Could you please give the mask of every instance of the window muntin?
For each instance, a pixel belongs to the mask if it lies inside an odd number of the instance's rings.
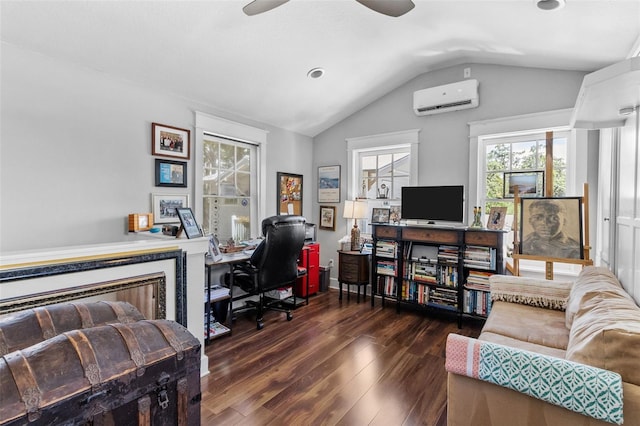
[[[409,186],[410,178],[410,148],[405,146],[395,148],[391,147],[383,150],[368,151],[364,150],[359,153],[360,157],[360,166],[359,181],[362,185],[359,189],[358,196],[370,199],[400,199],[402,186]]]

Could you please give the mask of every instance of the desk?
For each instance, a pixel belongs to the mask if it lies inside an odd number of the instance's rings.
[[[223,254],[222,260],[215,261],[205,256],[206,279],[207,287],[206,309],[205,307],[206,319],[205,341],[208,343],[211,338],[210,332],[211,322],[211,304],[220,301],[229,299],[228,316],[229,320],[227,322],[229,331],[216,334],[216,337],[231,333],[232,329],[233,301],[233,291],[234,277],[233,270],[235,265],[246,262],[251,256],[241,251],[230,254]],[[217,299],[211,300],[211,285],[210,281],[211,269],[219,265],[228,265],[230,274],[229,283],[229,296]]]
[[[343,281],[347,286],[347,301],[350,296],[349,285],[357,285],[357,301],[359,304],[360,294],[360,286],[364,284],[364,298],[366,298],[366,287],[369,283],[369,273],[370,265],[369,254],[358,252],[360,251],[338,251],[339,255],[339,275],[338,279],[339,283],[339,299],[342,300],[342,287]]]

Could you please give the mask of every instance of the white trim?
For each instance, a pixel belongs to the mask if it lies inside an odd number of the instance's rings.
[[[194,151],[203,147],[204,132],[229,139],[233,139],[257,145],[257,171],[259,190],[256,198],[257,204],[256,217],[251,217],[251,235],[258,235],[260,231],[258,219],[265,216],[266,206],[266,162],[267,139],[269,131],[225,119],[204,113],[195,111],[195,125],[196,129]],[[202,155],[195,154],[194,161],[195,184],[194,189],[195,195],[193,204],[195,213],[202,222],[203,202],[203,187],[202,174],[203,160]]]

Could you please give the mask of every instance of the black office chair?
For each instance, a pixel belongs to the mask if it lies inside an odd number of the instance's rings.
[[[305,234],[305,218],[300,216],[286,215],[268,217],[262,221],[262,231],[264,239],[258,246],[252,255],[248,263],[239,265],[234,270],[234,281],[248,292],[259,294],[259,301],[250,307],[257,310],[256,318],[258,331],[263,328],[263,312],[268,309],[286,312],[288,322],[292,319],[291,311],[278,300],[271,300],[265,297],[264,293],[279,288],[294,285],[299,273],[297,262],[300,253],[304,244]]]

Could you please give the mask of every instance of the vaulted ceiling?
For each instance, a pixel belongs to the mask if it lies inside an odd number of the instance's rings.
[[[624,59],[639,50],[640,28],[640,0],[567,0],[566,7],[555,11],[540,11],[533,0],[473,1],[414,0],[415,8],[401,17],[393,18],[375,12],[352,0],[293,0],[271,11],[255,16],[246,16],[241,9],[250,0],[156,1],[4,1],[0,2],[1,36],[3,42],[88,68],[156,90],[165,91],[229,113],[310,136],[314,136],[385,94],[422,73],[461,63],[485,63],[572,70],[593,71]],[[316,67],[323,67],[326,73],[320,78],[311,80],[306,73]]]

